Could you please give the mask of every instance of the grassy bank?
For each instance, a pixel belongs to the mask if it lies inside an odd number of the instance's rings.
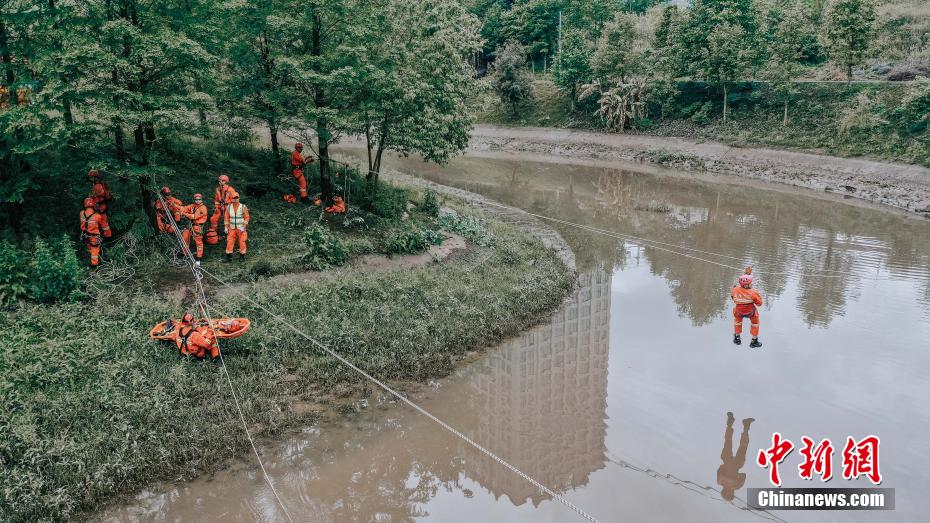
[[[217,173],[228,173],[252,212],[248,261],[221,264],[221,246],[208,247],[205,266],[372,374],[398,385],[446,376],[467,353],[486,347],[547,317],[573,287],[573,277],[554,254],[524,232],[485,216],[476,221],[473,208],[451,201],[465,218],[436,217],[437,202],[421,193],[387,185],[376,193],[364,193],[364,179],[353,172],[335,179],[339,191],[353,191],[347,216],[320,215],[319,208],[287,204],[281,195],[291,191],[289,179],[276,176],[266,153],[254,150],[187,145],[194,154],[161,153],[157,178],[186,201],[193,192],[211,193]],[[168,294],[177,284],[190,284],[190,271],[170,264],[173,238],[153,236],[140,209],[137,182],[112,178],[114,239],[103,251],[108,268],[83,276],[86,294],[73,303],[39,304],[25,299],[3,310],[0,326],[0,521],[28,521],[78,518],[157,480],[180,480],[217,469],[248,453],[248,445],[221,371],[209,363],[179,360],[174,345],[145,338],[150,326],[191,306],[190,299]],[[337,407],[370,390],[359,377],[234,294],[217,294],[210,303],[221,313],[252,318],[254,329],[242,338],[221,344],[252,433],[269,438],[289,428],[312,423],[322,408]],[[400,253],[423,249],[441,230],[454,231],[479,244],[436,265],[396,272],[367,273],[350,265],[310,280],[281,284],[268,276],[306,270],[319,263],[321,251],[331,253],[337,244],[343,260],[361,253]],[[87,189],[79,182],[41,198],[59,202],[40,224],[27,219],[20,248],[27,249],[33,238],[74,230],[69,200]],[[31,216],[42,205],[31,201],[24,207]],[[320,241],[329,242],[325,250],[313,250]]]
[[[782,106],[763,84],[739,84],[731,90],[729,120],[723,124],[721,98],[714,90],[697,83],[680,83],[680,94],[666,109],[665,119],[655,113],[638,128],[626,131],[631,133],[713,140],[739,146],[766,146],[819,152],[840,156],[862,156],[930,166],[930,137],[927,130],[912,133],[893,124],[894,115],[907,93],[909,83],[860,84],[829,84],[799,83],[796,99],[789,107],[790,122],[787,127],[782,125]],[[515,115],[490,93],[478,117],[478,122],[490,124],[573,128],[603,130],[603,124],[592,114],[597,108],[594,101],[579,102],[573,111],[569,97],[544,76],[537,76],[534,82],[535,100],[526,104]]]

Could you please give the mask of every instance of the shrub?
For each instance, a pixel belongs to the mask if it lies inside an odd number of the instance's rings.
[[[80,296],[82,270],[78,262],[73,243],[66,237],[62,236],[57,242],[47,242],[40,238],[36,241],[30,270],[31,274],[29,292],[30,297],[36,301],[48,303],[56,301],[63,301],[67,302],[76,301]]]
[[[425,251],[429,246],[441,244],[445,237],[439,232],[420,227],[416,229],[405,229],[392,233],[386,243],[387,253],[396,254],[413,254]]]
[[[377,190],[370,197],[370,206],[373,213],[380,217],[392,220],[399,219],[402,214],[406,211],[407,197],[407,191],[394,187],[381,184]]]
[[[344,264],[347,258],[346,250],[340,239],[322,225],[316,224],[305,230],[303,241],[306,251],[300,258],[301,264],[306,268],[313,270],[323,270]]]
[[[439,216],[440,206],[439,199],[434,191],[427,189],[424,194],[422,203],[417,207],[421,212],[430,216],[436,217]]]
[[[28,257],[21,251],[7,241],[1,241],[0,246],[0,307],[12,304],[18,300],[27,296],[28,264]]]
[[[441,214],[438,218],[437,222],[440,228],[446,231],[459,234],[479,246],[490,246],[493,242],[493,237],[481,221],[473,216],[449,212]]]
[[[715,107],[711,101],[705,101],[700,107],[691,117],[691,120],[698,125],[705,125],[709,123]]]

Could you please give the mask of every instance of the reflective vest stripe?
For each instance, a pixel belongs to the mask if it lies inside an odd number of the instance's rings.
[[[241,229],[243,225],[245,225],[244,217],[245,209],[245,205],[239,203],[238,211],[234,209],[233,204],[230,204],[227,209],[227,214],[229,218],[229,228],[234,229]]]

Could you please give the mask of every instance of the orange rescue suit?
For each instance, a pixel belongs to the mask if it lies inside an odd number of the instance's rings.
[[[731,297],[735,304],[733,311],[734,319],[734,334],[741,334],[743,321],[744,318],[749,318],[751,323],[750,332],[753,337],[758,337],[759,331],[759,316],[758,307],[763,304],[761,296],[755,289],[747,288],[737,285],[731,291]]]
[[[303,167],[306,162],[301,153],[295,149],[291,154],[292,173],[298,185],[300,193],[300,197],[304,199],[308,198],[308,185],[303,172]]]
[[[167,203],[168,210],[166,211],[160,198],[154,202],[154,206],[156,213],[156,219],[158,230],[163,233],[173,233],[174,231],[171,221],[168,217],[169,211],[176,224],[180,220],[183,204],[181,200],[171,196],[162,196]]]
[[[209,326],[196,327],[189,323],[182,323],[177,330],[175,336],[175,341],[181,355],[188,355],[202,359],[208,354],[213,358],[219,357],[219,349],[217,345],[213,331]]]
[[[111,237],[112,233],[109,227],[107,219],[105,215],[96,211],[91,208],[86,208],[80,212],[80,226],[85,244],[90,255],[90,265],[94,267],[98,266],[100,262],[100,254],[102,242],[102,237]]]
[[[220,219],[224,219],[223,216],[227,206],[232,203],[231,195],[237,192],[231,185],[227,184],[224,186],[219,184],[215,190],[214,199],[214,211],[210,218],[211,229],[216,230],[218,226]]]
[[[184,243],[189,246],[191,237],[193,237],[196,247],[196,259],[200,260],[203,256],[204,246],[204,224],[207,222],[208,210],[205,204],[192,204],[187,206],[183,210],[183,216],[191,221],[191,226],[183,231],[182,235]]]
[[[107,203],[113,199],[108,186],[104,181],[97,179],[94,183],[89,194],[89,197],[93,198],[99,212],[106,213],[107,207]]]
[[[225,229],[227,234],[226,253],[231,255],[238,240],[238,246],[240,254],[245,255],[247,250],[247,234],[246,230],[250,219],[248,208],[243,203],[230,203],[226,210],[224,219]]]

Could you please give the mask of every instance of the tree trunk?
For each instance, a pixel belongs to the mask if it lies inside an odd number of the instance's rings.
[[[269,118],[267,122],[269,129],[271,148],[274,160],[274,170],[280,172],[281,170],[281,161],[280,148],[278,136],[278,129],[275,121]]]
[[[321,188],[321,199],[328,203],[332,195],[332,185],[329,174],[329,163],[328,148],[330,137],[328,123],[325,119],[318,116],[316,123],[316,131],[318,146],[318,153],[320,157],[320,164],[319,168]],[[322,24],[321,18],[317,12],[318,6],[315,1],[311,3],[312,17],[311,40],[311,55],[317,57],[321,56],[322,52],[321,40]],[[324,90],[318,85],[314,85],[314,102],[315,106],[318,110],[327,108],[327,102]]]
[[[727,85],[725,81],[723,84],[723,122],[726,123],[727,121],[728,106],[727,93]]]
[[[784,102],[783,113],[783,127],[787,127],[788,125],[788,101],[787,98]]]
[[[847,84],[850,84],[852,79],[852,69],[853,65],[852,63],[848,63],[846,68],[847,78]]]

